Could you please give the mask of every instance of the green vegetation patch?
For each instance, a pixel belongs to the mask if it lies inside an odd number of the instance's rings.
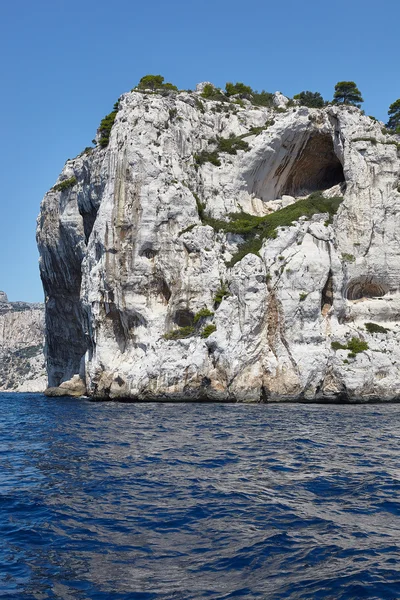
[[[232,134],[227,138],[217,138],[217,151],[226,153],[236,155],[238,150],[248,151],[250,148],[248,143],[242,139],[242,135],[238,137]]]
[[[200,166],[206,163],[207,162],[209,162],[215,166],[221,166],[221,162],[217,151],[208,151],[204,150],[194,155],[195,165]]]
[[[219,153],[227,153],[232,155],[236,155],[238,150],[248,151],[250,148],[248,143],[241,138],[246,136],[236,136],[232,134],[227,138],[218,137],[217,139],[210,140],[210,143],[216,144],[216,148],[211,151],[204,150],[194,155],[194,159],[196,166],[200,166],[208,162],[209,162],[215,166],[221,166],[221,163]]]
[[[55,191],[61,191],[61,192],[71,188],[77,183],[77,180],[74,176],[70,178],[62,181],[58,184],[54,185],[52,189]]]
[[[192,224],[187,227],[179,232],[178,237],[179,237],[184,234],[188,232],[192,231],[192,230],[196,225],[197,224]]]
[[[249,136],[254,135],[258,135],[269,128],[271,126],[275,123],[274,119],[269,119],[271,120],[267,120],[264,126],[254,126],[249,129],[248,133],[244,134],[243,134],[239,137],[242,139]]]
[[[322,96],[319,92],[303,91],[293,97],[295,100],[299,100],[300,106],[305,106],[311,108],[321,108],[325,106],[325,102]]]
[[[371,334],[376,333],[386,333],[390,331],[390,329],[388,329],[375,323],[371,322],[369,322],[365,323],[365,325],[366,330]]]
[[[227,82],[225,88],[226,94],[228,97],[231,96],[238,94],[249,95],[251,95],[253,91],[251,87],[246,85],[241,82],[238,82],[234,84],[230,82]]]
[[[218,308],[218,307],[221,303],[224,297],[228,297],[230,294],[228,286],[225,282],[221,282],[220,286],[215,293],[213,301],[214,301],[214,308]]]
[[[177,87],[171,83],[167,82],[164,83],[164,77],[160,75],[152,75],[150,74],[145,76],[140,79],[139,83],[135,89],[137,91],[144,91],[148,90],[157,91],[165,90],[170,91],[178,91]]]
[[[204,225],[210,225],[214,230],[241,235],[246,239],[239,247],[237,252],[227,264],[230,268],[249,253],[258,254],[265,239],[274,239],[277,234],[277,228],[289,226],[303,216],[310,217],[315,214],[328,213],[330,223],[344,198],[338,197],[325,198],[321,192],[314,192],[309,197],[263,217],[254,216],[243,212],[229,214],[229,221],[219,220],[207,216],[204,205],[196,194],[194,194],[200,219]]]
[[[99,130],[100,137],[98,141],[99,146],[103,148],[108,147],[112,127],[114,123],[116,116],[118,112],[119,104],[119,100],[114,104],[113,111],[104,117],[100,123]]]
[[[203,89],[201,96],[206,99],[210,100],[226,102],[229,101],[227,97],[222,91],[221,89],[215,87],[211,84],[206,84]]]
[[[201,319],[205,319],[205,318],[214,316],[214,312],[211,311],[207,308],[203,308],[195,314],[194,319],[194,324],[197,324]]]
[[[343,261],[346,262],[352,263],[355,262],[356,259],[354,255],[347,253],[342,253],[342,255],[341,256]]]
[[[271,108],[274,107],[273,98],[274,100],[274,94],[270,93],[263,90],[259,93],[257,92],[253,92],[251,100],[252,104],[256,106],[260,106],[267,107]]]
[[[335,341],[331,343],[332,350],[350,350],[349,358],[354,358],[357,354],[368,350],[368,343],[360,339],[361,338],[352,337],[350,341],[349,341],[344,345],[339,342]]]
[[[181,327],[163,335],[164,339],[169,340],[174,340],[183,339],[191,337],[195,334],[195,327],[193,326],[184,326],[186,327]]]
[[[164,340],[176,340],[189,338],[195,336],[208,337],[217,328],[212,324],[206,325],[202,330],[201,328],[204,323],[205,319],[214,317],[214,312],[210,311],[208,308],[204,307],[194,315],[193,321],[193,325],[186,326],[177,328],[163,335]],[[204,335],[205,331],[207,335]]]
[[[203,338],[207,338],[214,332],[215,332],[217,328],[216,327],[214,324],[210,324],[205,326],[201,333],[201,337]]]

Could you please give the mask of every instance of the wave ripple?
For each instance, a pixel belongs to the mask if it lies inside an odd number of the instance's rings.
[[[0,394],[0,597],[15,600],[64,599],[171,600],[225,599],[400,599],[399,547],[400,477],[399,449],[400,435],[400,405],[317,406],[303,405],[137,404],[93,403],[80,399],[48,399],[40,395]]]

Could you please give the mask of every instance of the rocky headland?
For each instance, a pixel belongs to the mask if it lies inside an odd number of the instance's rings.
[[[9,302],[5,292],[0,292],[0,391],[29,392],[43,392],[46,387],[47,379],[44,354],[44,341],[45,317],[44,304],[39,303]]]
[[[37,232],[41,273],[46,299],[46,342],[49,385],[63,394],[70,386],[95,398],[129,398],[139,400],[300,401],[349,401],[398,400],[400,396],[400,182],[400,137],[388,133],[381,123],[352,106],[330,105],[317,109],[300,106],[276,92],[269,106],[259,106],[240,96],[212,99],[203,97],[204,84],[194,92],[137,90],[122,95],[97,138],[96,148],[87,148],[77,158],[67,161],[57,182],[42,201]]]

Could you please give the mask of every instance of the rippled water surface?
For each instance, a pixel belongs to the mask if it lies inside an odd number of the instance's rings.
[[[20,600],[58,598],[69,600],[92,599],[215,599],[238,598],[287,599],[400,598],[399,548],[400,544],[400,405],[358,406],[170,404],[136,404],[94,403],[80,399],[48,399],[39,395],[0,394],[0,597]]]

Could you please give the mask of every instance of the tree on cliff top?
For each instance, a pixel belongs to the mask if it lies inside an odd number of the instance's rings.
[[[226,93],[228,97],[238,94],[243,94],[248,95],[252,94],[253,91],[251,87],[246,85],[241,82],[238,82],[234,84],[230,82],[227,82],[225,87]]]
[[[293,97],[300,101],[300,105],[312,108],[321,108],[326,104],[322,96],[319,92],[303,91]]]
[[[174,85],[170,83],[164,83],[164,77],[160,75],[150,75],[150,74],[141,78],[139,84],[137,85],[137,89],[142,90],[148,89],[153,90],[159,90],[163,89],[168,90],[178,91],[178,88]]]
[[[388,113],[389,117],[389,120],[386,126],[397,133],[400,133],[400,99],[398,99],[390,105]]]
[[[356,106],[360,108],[361,103],[364,102],[361,93],[354,82],[350,81],[344,81],[338,82],[335,86],[335,91],[333,101],[337,104],[344,104]]]

